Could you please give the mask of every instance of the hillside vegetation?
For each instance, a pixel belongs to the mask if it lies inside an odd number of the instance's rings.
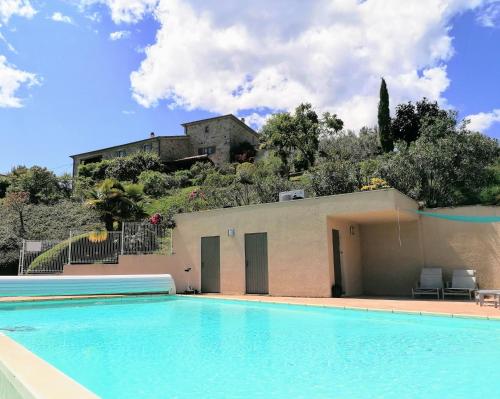
[[[310,104],[300,104],[293,113],[279,113],[270,117],[260,131],[260,149],[255,162],[237,162],[216,167],[210,163],[197,163],[188,170],[168,172],[158,157],[150,153],[139,153],[126,157],[80,166],[74,182],[66,175],[59,177],[45,168],[36,166],[31,168],[17,167],[0,180],[0,269],[16,269],[21,239],[66,239],[70,229],[85,231],[97,228],[118,229],[124,221],[136,221],[153,217],[171,227],[175,225],[173,219],[176,213],[278,201],[279,192],[299,188],[304,189],[308,196],[320,196],[393,187],[429,207],[453,206],[468,204],[500,204],[500,155],[498,141],[468,129],[467,122],[458,121],[456,113],[440,109],[438,104],[425,100],[397,105],[394,117],[388,116],[388,95],[386,87],[381,93],[379,112],[382,134],[376,126],[355,131],[345,129],[342,121],[336,114],[327,113],[319,116]],[[255,159],[251,157],[233,153],[231,159]],[[251,151],[250,145],[241,145],[240,151]]]

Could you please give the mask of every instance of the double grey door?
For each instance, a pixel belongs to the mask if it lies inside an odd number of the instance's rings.
[[[211,237],[201,237],[201,291],[205,293],[220,293],[220,236],[213,236]]]
[[[269,294],[268,273],[268,264],[267,241],[267,233],[253,233],[251,234],[245,234],[245,247],[246,293],[253,294]]]

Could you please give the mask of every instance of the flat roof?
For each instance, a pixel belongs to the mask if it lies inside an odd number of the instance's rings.
[[[400,217],[402,221],[417,219],[418,215],[412,211],[418,210],[418,202],[394,188],[385,188],[376,190],[354,192],[324,196],[311,197],[302,199],[288,201],[263,203],[223,208],[210,209],[176,214],[175,218],[195,217],[199,215],[204,215],[227,214],[247,210],[253,210],[257,211],[266,208],[274,208],[279,209],[283,207],[292,207],[306,204],[310,206],[316,206],[333,201],[342,199],[346,201],[350,204],[356,204],[356,200],[366,200],[359,203],[360,207],[348,207],[351,209],[337,209],[338,213],[335,212],[335,217],[339,218],[360,219],[365,219],[370,216],[373,212],[379,212],[388,210],[396,216]],[[387,205],[384,209],[378,208],[369,208],[365,206],[377,198],[383,200]]]
[[[189,137],[182,135],[174,135],[172,136],[159,136],[151,137],[144,139],[113,146],[103,148],[86,152],[70,155],[71,158],[84,155],[90,155],[99,153],[105,151],[111,150],[113,149],[136,144],[143,143],[160,139],[189,139]]]

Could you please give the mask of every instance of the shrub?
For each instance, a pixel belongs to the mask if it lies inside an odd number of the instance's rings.
[[[147,170],[149,171],[144,171],[140,174],[138,179],[139,183],[143,185],[144,189],[144,193],[152,197],[157,198],[165,195],[169,187],[170,180],[173,180],[173,178],[167,174],[155,171],[151,171]]]
[[[201,185],[209,174],[217,171],[214,165],[208,162],[196,162],[190,169],[190,176],[192,180],[193,185]]]
[[[358,181],[356,175],[356,166],[350,162],[346,161],[338,161],[334,162],[326,162],[319,165],[310,172],[311,187],[317,196],[331,195],[354,192],[358,190]]]
[[[361,187],[361,191],[369,191],[387,188],[390,188],[389,184],[383,179],[379,178],[371,178],[370,180],[370,184]]]
[[[480,194],[480,199],[482,204],[489,205],[500,205],[500,185],[495,185],[493,186],[487,187],[482,190]]]
[[[6,194],[8,188],[10,184],[10,182],[8,178],[6,177],[0,176],[0,198],[4,198]]]
[[[192,184],[190,177],[191,176],[190,171],[186,170],[178,170],[180,171],[176,171],[173,175],[169,175],[169,184],[166,185],[170,188],[182,188],[191,186]]]
[[[106,177],[115,179],[119,181],[129,181],[135,183],[137,183],[140,174],[145,171],[163,171],[163,165],[158,155],[147,152],[139,152],[129,156],[121,158],[117,158],[110,160],[105,173]]]
[[[84,164],[79,165],[77,174],[79,178],[86,178],[90,179],[95,182],[101,181],[101,180],[105,179],[106,175],[106,171],[111,161],[107,160],[102,160],[104,161],[94,163]]]

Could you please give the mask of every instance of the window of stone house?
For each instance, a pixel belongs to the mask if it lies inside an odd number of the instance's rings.
[[[143,151],[147,152],[151,152],[152,150],[152,144],[144,144],[143,147]]]
[[[211,146],[209,147],[204,147],[198,148],[198,155],[210,155],[215,153],[216,152],[216,148],[215,146]]]
[[[126,151],[124,150],[119,150],[117,151],[116,152],[116,157],[125,157],[126,155]]]
[[[204,129],[205,133],[209,133],[209,126],[208,125],[204,127],[206,128]]]

